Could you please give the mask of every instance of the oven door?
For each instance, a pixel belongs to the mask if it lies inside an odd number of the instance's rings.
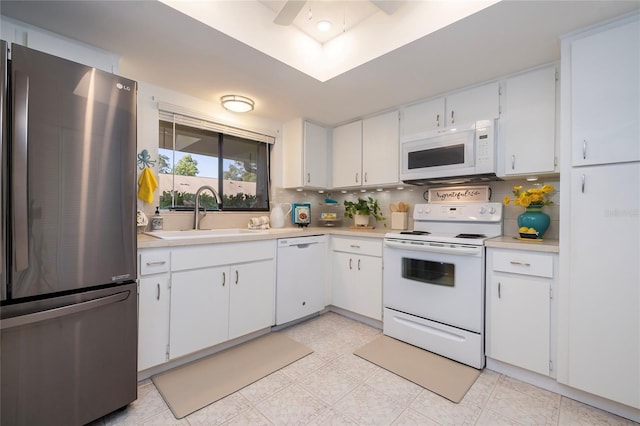
[[[433,246],[416,244],[404,245],[411,248],[395,247],[393,241],[386,241],[384,250],[383,303],[385,307],[476,333],[483,333],[484,303],[484,246],[449,245],[435,244]]]

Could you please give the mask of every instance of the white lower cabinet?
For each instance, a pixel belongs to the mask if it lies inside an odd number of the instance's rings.
[[[361,238],[348,238],[333,236],[332,241],[332,265],[333,305],[346,310],[377,320],[382,320],[382,242],[378,240],[373,240]]]
[[[230,269],[231,288],[229,298],[229,339],[231,339],[274,325],[274,310],[275,300],[274,287],[275,267],[274,260],[270,259],[237,265],[233,265]]]
[[[141,371],[215,345],[274,325],[275,285],[275,240],[189,246],[161,249],[140,249],[139,310],[139,350],[138,369]]]
[[[139,283],[138,308],[139,314],[138,334],[139,338],[138,363],[138,369],[143,370],[167,361],[167,351],[169,340],[170,296],[169,291],[169,274],[160,274],[155,276],[140,278]]]
[[[528,251],[487,248],[487,332],[486,353],[488,357],[544,375],[551,375],[551,310],[552,292],[558,256],[552,253],[536,253]]]
[[[212,267],[202,269],[174,272],[172,276],[171,299],[170,346],[170,358],[176,358],[228,340],[228,328],[229,298],[228,267]]]
[[[139,271],[138,318],[138,369],[143,370],[163,363],[168,360],[169,329],[170,315],[170,276],[169,272],[170,266],[170,251],[166,249],[146,249],[139,252]]]

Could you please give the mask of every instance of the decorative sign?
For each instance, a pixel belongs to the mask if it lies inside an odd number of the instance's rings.
[[[490,200],[491,192],[491,188],[488,186],[471,186],[467,187],[432,188],[428,190],[428,203],[445,203],[468,202],[486,202]]]

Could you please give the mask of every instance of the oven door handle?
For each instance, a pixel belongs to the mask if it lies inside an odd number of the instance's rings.
[[[435,253],[474,256],[480,256],[483,250],[483,246],[456,246],[452,247],[449,245],[437,243],[421,242],[411,241],[413,242],[402,242],[390,240],[385,240],[385,246],[391,248],[417,251]]]

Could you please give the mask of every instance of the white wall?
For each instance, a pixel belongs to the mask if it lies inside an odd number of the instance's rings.
[[[9,43],[14,43],[50,54],[79,63],[89,65],[102,70],[116,74],[119,72],[119,56],[107,51],[63,37],[54,33],[35,27],[19,21],[13,20],[4,16],[0,16],[0,37]]]

